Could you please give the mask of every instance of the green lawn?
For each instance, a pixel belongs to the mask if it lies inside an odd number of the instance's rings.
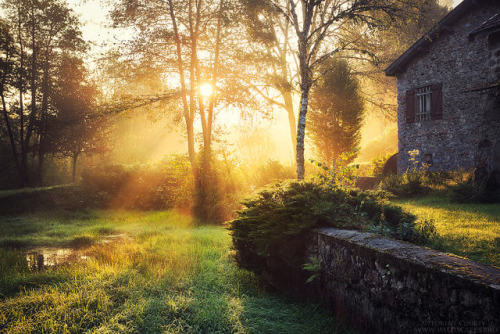
[[[153,212],[149,213],[94,211],[76,213],[62,212],[29,214],[13,216],[0,216],[0,242],[4,247],[0,248],[0,332],[11,333],[47,332],[142,333],[341,333],[346,331],[338,326],[323,306],[298,301],[263,291],[254,275],[237,267],[231,256],[230,237],[224,228],[213,226],[195,226],[191,218],[174,212]],[[40,271],[32,271],[28,269],[26,256],[22,248],[12,247],[45,246],[79,246],[89,259]],[[107,234],[125,233],[129,237],[106,243],[100,242]]]
[[[464,204],[452,203],[443,195],[436,194],[417,199],[393,201],[397,204],[416,215],[421,219],[433,219],[438,233],[438,238],[431,242],[430,246],[440,250],[469,258],[476,261],[497,266],[500,266],[500,204]]]

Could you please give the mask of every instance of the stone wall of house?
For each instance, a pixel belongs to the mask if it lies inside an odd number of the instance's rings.
[[[398,83],[398,113],[399,143],[398,172],[404,172],[409,166],[409,156],[408,151],[418,149],[421,157],[432,156],[432,170],[447,170],[461,168],[471,168],[477,166],[478,148],[481,141],[488,140],[493,146],[500,145],[500,113],[498,99],[498,90],[476,90],[498,79],[500,71],[499,52],[497,47],[491,43],[490,32],[482,32],[469,39],[469,33],[494,14],[500,12],[500,1],[482,4],[450,26],[435,39],[428,48],[408,64],[406,70],[397,75]],[[442,82],[443,108],[443,116],[441,120],[407,123],[405,117],[406,106],[405,95],[407,90],[413,89]]]
[[[338,318],[355,326],[363,333],[500,333],[500,269],[475,263],[471,261],[410,244],[385,238],[371,233],[324,228],[317,231],[316,239],[312,248],[321,261],[322,267],[320,284],[323,295]]]

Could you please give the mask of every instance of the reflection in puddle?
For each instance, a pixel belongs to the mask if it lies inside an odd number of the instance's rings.
[[[26,257],[27,265],[30,270],[37,271],[49,268],[50,267],[76,262],[82,260],[88,260],[90,257],[84,253],[86,249],[47,247],[39,247],[37,248],[32,248],[26,251]],[[112,234],[114,235],[109,235],[100,240],[99,243],[103,244],[107,244],[121,240],[130,240],[131,238],[125,234]]]
[[[80,253],[75,249],[67,248],[40,247],[41,248],[30,249],[26,254],[27,264],[30,270],[42,270],[50,267],[64,264],[88,259],[88,257]]]

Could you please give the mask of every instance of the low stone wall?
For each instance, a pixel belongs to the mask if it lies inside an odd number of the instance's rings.
[[[371,333],[500,333],[500,269],[483,265],[455,256],[446,254],[400,241],[391,240],[371,233],[324,228],[317,231],[312,249],[320,259],[322,264],[321,280],[320,284],[322,293],[337,317],[353,325],[362,332]]]

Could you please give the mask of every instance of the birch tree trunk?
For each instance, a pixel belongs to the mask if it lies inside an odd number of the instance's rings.
[[[289,125],[290,133],[290,137],[293,150],[293,155],[296,156],[297,134],[297,127],[294,108],[293,103],[292,96],[290,92],[284,92],[283,95],[284,102],[288,116]]]
[[[310,87],[303,87],[301,95],[300,108],[298,120],[297,135],[296,153],[297,173],[297,180],[304,180],[305,171],[304,150],[304,145],[306,122],[306,118],[307,114],[309,93]]]

